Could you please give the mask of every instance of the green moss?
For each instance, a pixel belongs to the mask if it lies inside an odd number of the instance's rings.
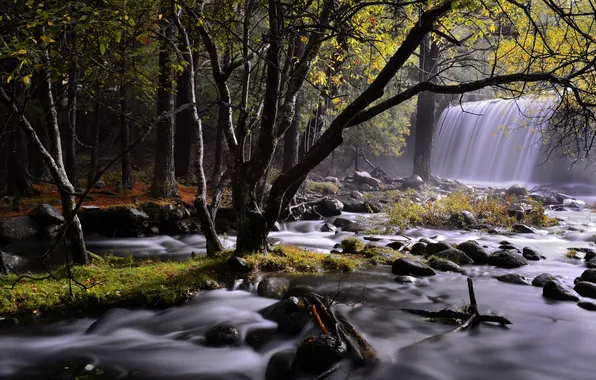
[[[343,252],[351,254],[356,253],[363,250],[365,248],[365,244],[359,239],[350,237],[352,238],[346,238],[341,241],[340,245],[343,251]]]
[[[558,224],[556,220],[546,215],[542,204],[531,199],[524,201],[531,206],[532,211],[525,214],[523,220],[519,221],[514,217],[509,216],[508,209],[511,205],[515,204],[517,200],[507,196],[499,196],[482,199],[477,197],[470,193],[454,192],[436,201],[422,204],[412,200],[409,195],[396,197],[387,212],[389,224],[401,228],[416,226],[444,227],[450,225],[449,219],[453,214],[465,210],[469,211],[482,223],[500,227],[509,227],[520,222],[530,225],[544,227]]]
[[[327,182],[318,182],[307,180],[306,183],[306,188],[307,190],[319,193],[326,195],[330,195],[335,194],[339,192],[339,187],[333,183]]]

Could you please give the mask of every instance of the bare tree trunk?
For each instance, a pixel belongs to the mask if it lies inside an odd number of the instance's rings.
[[[289,128],[284,137],[284,141],[283,172],[285,172],[295,165],[298,161],[300,137],[301,110],[302,106],[302,95],[299,95],[296,105],[295,115]]]
[[[430,169],[433,141],[433,137],[435,129],[435,94],[429,91],[418,94],[418,98],[416,114],[416,130],[413,174],[419,175],[424,181],[429,181],[431,177],[431,167]],[[420,42],[420,82],[431,80],[437,72],[437,62],[439,50],[437,43],[428,36]]]
[[[176,118],[176,125],[174,149],[175,153],[175,177],[180,178],[187,179],[190,173],[193,132],[193,128],[192,111],[188,109],[177,113]],[[189,102],[188,89],[191,72],[189,67],[186,67],[183,73],[177,78],[177,94],[176,98],[177,108]]]
[[[155,158],[154,175],[151,193],[153,197],[162,198],[179,198],[175,176],[174,157],[174,135],[175,131],[174,116],[172,115],[157,123],[156,132],[156,149]],[[157,97],[157,106],[159,114],[166,112],[171,113],[174,108],[174,85],[172,69],[172,53],[171,42],[174,36],[174,31],[172,26],[168,21],[164,11],[164,17],[162,23],[162,37],[160,37],[159,70]],[[167,2],[163,5],[168,9]]]
[[[66,172],[71,183],[76,187],[78,186],[77,174],[76,155],[77,134],[76,130],[77,122],[77,97],[79,77],[79,69],[77,59],[73,57],[72,62],[70,66],[68,78],[68,122],[66,128],[64,128],[64,137],[65,156],[64,156]]]

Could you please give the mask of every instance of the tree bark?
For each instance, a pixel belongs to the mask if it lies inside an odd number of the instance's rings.
[[[425,181],[429,181],[431,177],[431,167],[430,169],[433,141],[433,137],[435,129],[435,93],[428,91],[418,93],[418,99],[416,113],[416,131],[414,157],[414,167],[413,174],[418,175]],[[419,67],[420,69],[420,82],[432,81],[438,70],[437,63],[439,48],[436,42],[428,36],[420,43]]]
[[[193,133],[193,122],[190,108],[179,112],[176,116],[176,125],[174,146],[175,158],[175,176],[178,178],[188,179],[190,171]],[[176,98],[177,108],[189,102],[188,89],[191,72],[189,67],[186,67],[184,71],[177,80],[177,94]]]
[[[98,98],[95,102],[95,107],[94,111],[92,127],[91,136],[91,144],[90,163],[87,180],[89,184],[93,182],[98,170],[98,160],[99,138],[99,116],[101,108],[101,103],[98,94]]]
[[[158,123],[156,129],[156,145],[154,175],[151,193],[153,197],[160,198],[179,198],[175,176],[174,157],[174,135],[175,131],[174,116],[171,115]],[[157,108],[159,114],[172,112],[174,108],[174,85],[172,67],[172,53],[171,42],[174,36],[174,31],[171,23],[167,22],[166,12],[161,12],[164,14],[160,42],[159,65],[159,72],[157,96]],[[169,9],[165,3],[165,9]]]
[[[284,137],[283,173],[287,171],[297,163],[299,158],[300,129],[302,101],[302,95],[299,95],[296,104],[295,111],[295,115],[289,128]]]
[[[63,135],[65,152],[64,159],[66,172],[71,183],[76,187],[78,186],[77,173],[76,152],[77,134],[76,130],[77,124],[77,96],[80,71],[78,65],[77,59],[73,57],[70,65],[68,78],[68,122]]]
[[[129,155],[126,151],[130,141],[130,126],[128,118],[128,102],[130,90],[130,86],[126,82],[125,77],[127,70],[127,64],[125,47],[123,49],[121,67],[121,76],[119,92],[119,108],[120,114],[119,118],[120,130],[120,147],[122,156],[121,161],[121,186],[122,192],[133,188]],[[125,38],[125,32],[123,32],[123,38]]]

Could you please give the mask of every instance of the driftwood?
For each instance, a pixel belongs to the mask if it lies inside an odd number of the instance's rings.
[[[497,323],[501,325],[507,325],[512,323],[506,318],[501,316],[491,315],[482,315],[479,313],[473,285],[472,279],[468,277],[468,291],[470,300],[470,304],[465,312],[460,312],[447,309],[444,309],[440,311],[430,311],[419,309],[402,309],[402,311],[429,318],[438,318],[451,320],[459,322],[461,324],[457,330],[464,330],[477,325],[483,322],[488,322]]]

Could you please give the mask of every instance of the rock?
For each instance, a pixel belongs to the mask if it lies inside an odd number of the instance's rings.
[[[506,250],[514,250],[520,253],[522,252],[516,247],[512,245],[501,245],[500,244],[499,249]]]
[[[362,171],[355,171],[354,174],[354,182],[360,184],[365,184],[370,186],[374,189],[379,189],[381,181],[371,176],[368,172]]]
[[[246,344],[256,350],[260,350],[262,348],[274,338],[277,333],[277,328],[260,328],[251,331],[247,333],[245,338]]]
[[[520,254],[514,251],[508,250],[502,250],[493,253],[489,256],[488,260],[488,264],[499,267],[509,269],[517,268],[526,265],[528,265],[528,261]]]
[[[596,304],[586,301],[581,301],[583,302],[578,302],[578,304],[577,305],[582,308],[589,311],[596,311]]]
[[[463,228],[478,224],[477,223],[477,220],[471,212],[467,211],[460,211],[462,212],[453,213],[450,218],[449,223],[459,228]]]
[[[366,231],[367,229],[367,227],[359,223],[353,223],[341,229],[344,231],[348,232],[352,232],[356,233]]]
[[[464,252],[458,249],[454,248],[448,248],[450,249],[443,250],[434,254],[434,256],[452,261],[460,265],[474,264],[474,262],[471,258],[467,256]]]
[[[312,336],[305,338],[298,346],[292,368],[295,373],[320,374],[342,359],[347,352],[347,346],[341,339],[331,334],[323,334],[325,335]]]
[[[294,285],[289,288],[284,295],[284,298],[297,297],[303,297],[313,292],[314,292],[314,288],[312,286],[301,284],[297,284],[299,285]]]
[[[480,265],[487,264],[489,255],[487,251],[474,240],[469,240],[458,245],[457,248],[462,251],[470,258],[474,261],[474,264]]]
[[[367,213],[379,213],[383,211],[383,209],[381,205],[378,202],[374,201],[366,201],[364,202],[364,206],[367,210]]]
[[[321,232],[335,232],[337,231],[337,227],[329,223],[324,223],[319,230]]]
[[[377,213],[382,212],[382,208],[380,204],[374,201],[356,201],[344,200],[344,207],[343,211],[347,212],[360,213]]]
[[[525,215],[525,211],[523,207],[520,205],[512,205],[507,208],[507,212],[509,217],[514,217],[519,221],[523,219]]]
[[[537,251],[529,247],[524,247],[523,250],[523,254],[522,252],[523,257],[529,260],[533,261],[537,261],[541,260],[544,256],[543,256]]]
[[[16,241],[34,237],[39,231],[39,224],[31,218],[27,216],[20,216],[5,220],[0,223],[0,244],[10,243]]]
[[[260,314],[267,319],[275,322],[278,324],[277,329],[278,332],[293,336],[298,335],[311,320],[309,315],[303,312],[301,301],[296,296],[286,297],[286,298],[260,311]]]
[[[426,247],[426,251],[428,255],[433,255],[441,251],[447,250],[452,248],[453,247],[445,242],[441,241],[440,242],[434,243],[428,243]]]
[[[563,206],[564,206],[571,209],[580,210],[584,208],[585,206],[585,202],[580,200],[572,199],[566,199],[564,200],[563,201]]]
[[[532,285],[538,287],[544,287],[547,282],[552,281],[558,281],[557,277],[551,274],[547,273],[542,273],[534,278],[532,282]]]
[[[403,276],[399,276],[395,277],[394,281],[399,284],[414,284],[417,280],[417,278],[411,276],[405,275],[401,275]]]
[[[503,282],[512,284],[525,285],[529,285],[531,284],[527,278],[519,274],[515,273],[509,273],[511,274],[507,274],[496,277],[497,280]]]
[[[464,271],[457,264],[449,260],[437,257],[432,257],[428,261],[428,265],[433,269],[445,272],[452,272],[461,273]]]
[[[340,185],[340,182],[338,178],[336,177],[330,176],[323,178],[323,182],[327,182],[332,183],[338,186]]]
[[[581,251],[585,253],[585,255],[584,259],[587,261],[592,260],[590,259],[596,258],[596,251],[590,248],[576,248],[576,250]]]
[[[436,274],[434,270],[428,266],[422,263],[406,257],[402,257],[395,260],[392,265],[392,273],[396,275],[402,275],[425,276],[432,276]]]
[[[59,225],[65,222],[64,218],[60,211],[56,208],[47,204],[42,203],[37,206],[29,212],[28,216],[37,222],[40,226],[53,225]]]
[[[146,235],[150,223],[157,222],[161,227],[163,210],[160,206],[152,204],[148,209],[152,208],[152,212],[153,218],[146,212],[133,207],[122,207],[100,208],[86,209],[79,214],[84,232],[96,232],[102,235],[112,237],[141,237]],[[165,230],[161,232],[171,232]]]
[[[341,211],[342,211],[344,207],[343,203],[336,199],[331,198],[327,198],[319,202],[316,206],[316,212],[324,217],[328,217],[341,215]]]
[[[340,217],[337,217],[333,222],[334,227],[343,228],[350,225],[354,223],[354,221],[344,218]]]
[[[301,219],[304,220],[311,221],[320,220],[324,219],[322,215],[318,213],[315,207],[311,207],[313,208],[308,208],[302,215]]]
[[[266,369],[265,380],[293,379],[292,363],[294,359],[295,355],[295,350],[289,350],[287,351],[279,351],[272,355],[269,361]]]
[[[62,229],[62,226],[54,224],[48,224],[50,225],[43,226],[38,234],[40,238],[48,240],[52,240],[58,237]]]
[[[419,256],[423,256],[427,255],[427,249],[426,251],[427,244],[422,242],[417,242],[411,247],[410,252],[413,255]]]
[[[535,233],[535,231],[531,228],[524,224],[516,224],[512,226],[512,230],[515,232],[520,233]]]
[[[355,190],[350,193],[350,197],[357,200],[361,200],[363,198],[363,194],[358,191]]]
[[[572,289],[556,280],[545,283],[543,290],[543,297],[556,300],[565,300],[578,301],[579,297],[577,293]]]
[[[411,188],[416,189],[420,188],[424,185],[424,181],[423,180],[420,176],[416,175],[411,176],[403,179],[402,184],[402,188],[406,189],[410,189]]]
[[[596,269],[587,269],[580,276],[583,281],[591,282],[592,283],[596,283]]]
[[[393,241],[395,242],[391,242],[385,246],[391,248],[397,251],[399,251],[405,245],[404,242],[400,241]]]
[[[519,196],[526,196],[528,193],[527,188],[522,185],[516,184],[509,187],[506,192],[508,195]]]
[[[596,267],[596,258],[592,258],[594,259],[589,260],[586,262],[586,266],[589,268],[595,269]]]
[[[205,345],[209,347],[221,347],[234,346],[239,345],[240,341],[240,336],[237,328],[231,325],[225,324],[221,324],[211,329],[206,333],[205,340]]]
[[[257,294],[262,297],[269,298],[278,299],[282,299],[289,286],[289,280],[284,278],[272,277],[268,277],[259,282],[257,289]]]
[[[576,283],[574,289],[577,293],[583,297],[594,298],[596,298],[596,284],[589,282],[583,281]]]
[[[227,262],[233,272],[240,273],[247,273],[251,271],[251,269],[246,260],[240,257],[236,256],[233,256],[229,258]]]

